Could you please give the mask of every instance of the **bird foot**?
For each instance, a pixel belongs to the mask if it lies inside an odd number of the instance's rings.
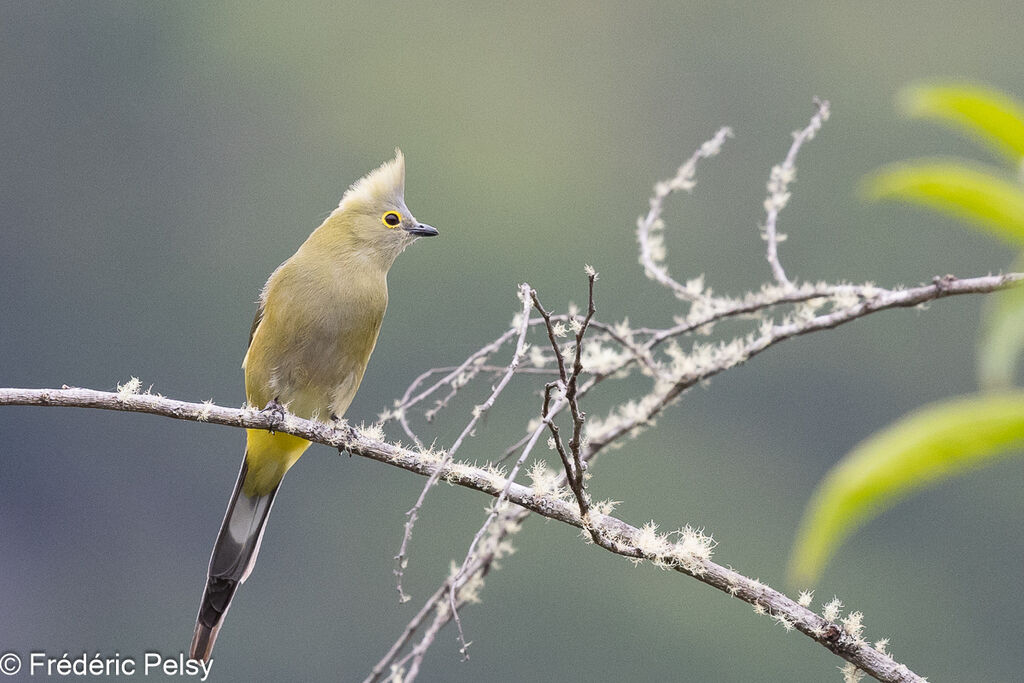
[[[269,415],[271,420],[271,428],[269,431],[272,435],[276,432],[275,428],[283,424],[285,419],[285,408],[278,400],[275,396],[265,407],[261,412]]]
[[[350,458],[353,454],[351,448],[351,444],[357,441],[359,435],[355,428],[349,425],[347,421],[331,412],[330,418],[336,430],[342,430],[345,435],[343,444],[338,447],[339,456],[347,452]]]

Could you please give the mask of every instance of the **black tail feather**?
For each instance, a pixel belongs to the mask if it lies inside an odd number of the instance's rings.
[[[255,562],[269,515],[279,484],[268,494],[260,496],[248,496],[243,491],[243,485],[248,471],[247,459],[244,459],[211,556],[206,587],[202,598],[190,651],[190,658],[205,660],[209,659],[220,628],[236,589],[248,576]]]

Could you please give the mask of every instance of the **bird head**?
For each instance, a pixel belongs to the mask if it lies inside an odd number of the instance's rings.
[[[405,160],[400,150],[396,149],[396,156],[354,183],[345,193],[338,207],[321,227],[333,238],[345,240],[349,246],[368,256],[379,257],[388,268],[393,261],[407,246],[421,237],[436,236],[439,232],[431,226],[418,222],[404,202]]]

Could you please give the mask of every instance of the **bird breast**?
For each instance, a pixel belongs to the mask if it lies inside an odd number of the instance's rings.
[[[326,419],[332,414],[342,417],[357,390],[377,339],[387,301],[386,282],[366,278],[338,277],[332,274],[319,277],[308,269],[298,277],[285,277],[269,284],[265,296],[264,317],[254,336],[246,368],[247,394],[264,394],[266,403],[275,398],[301,417]]]

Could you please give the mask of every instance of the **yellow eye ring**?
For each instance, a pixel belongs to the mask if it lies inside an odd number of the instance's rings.
[[[382,222],[389,228],[396,228],[402,223],[402,215],[394,211],[390,211],[383,214],[381,218]]]

